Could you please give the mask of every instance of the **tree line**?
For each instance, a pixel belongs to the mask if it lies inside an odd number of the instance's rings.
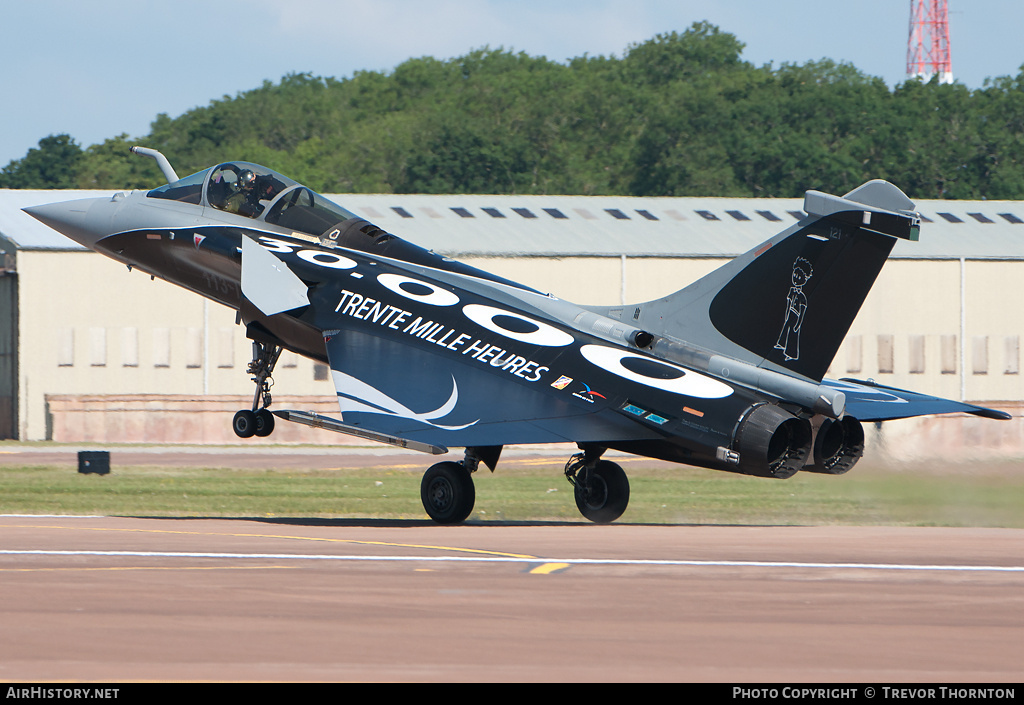
[[[1024,74],[987,80],[981,89],[911,79],[893,88],[848,64],[825,61],[757,67],[741,59],[743,42],[707,23],[696,23],[683,33],[669,32],[629,47],[621,58],[585,55],[562,63],[501,49],[483,48],[454,59],[413,58],[389,72],[362,71],[343,79],[294,74],[172,118],[160,113],[144,138],[120,135],[83,149],[69,135],[51,135],[0,171],[0,188],[153,188],[164,181],[151,161],[129,155],[128,146],[136,143],[163,151],[181,177],[222,161],[243,160],[267,165],[321,192],[461,193],[797,197],[810,188],[841,194],[874,177],[890,180],[914,198],[1024,199]]]

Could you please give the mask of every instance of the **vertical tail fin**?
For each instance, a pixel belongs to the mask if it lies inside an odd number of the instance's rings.
[[[809,216],[795,226],[741,256],[693,284],[665,298],[642,305],[640,324],[653,333],[668,336],[755,364],[782,369],[815,380],[822,379],[897,239],[917,240],[920,219],[912,210],[914,205],[896,186],[876,179],[841,197],[808,190],[803,207]]]

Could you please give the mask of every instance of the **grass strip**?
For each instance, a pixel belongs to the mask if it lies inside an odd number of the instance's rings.
[[[802,473],[787,481],[766,480],[694,468],[645,468],[639,463],[627,464],[631,485],[631,503],[619,523],[769,525],[890,525],[1024,528],[1024,463],[995,474],[974,475],[967,470],[935,473],[931,468],[858,468],[842,478]],[[288,517],[427,519],[420,503],[420,470],[377,468],[323,470],[115,467],[108,476],[81,475],[65,466],[0,467],[0,514],[89,514],[129,516]],[[483,470],[476,475],[477,503],[470,521],[585,521],[576,510],[571,487],[556,464],[540,466],[499,468],[495,475]]]

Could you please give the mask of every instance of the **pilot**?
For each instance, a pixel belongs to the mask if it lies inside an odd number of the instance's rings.
[[[248,217],[254,217],[260,214],[263,209],[259,202],[259,196],[257,188],[257,177],[251,170],[245,169],[239,173],[236,185],[236,191],[225,200],[224,210]]]

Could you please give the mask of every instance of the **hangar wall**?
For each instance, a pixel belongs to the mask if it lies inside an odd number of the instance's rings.
[[[145,394],[151,395],[170,394],[195,396],[240,395],[240,408],[250,405],[254,388],[245,369],[251,357],[251,345],[234,321],[234,311],[137,271],[129,272],[126,267],[89,251],[54,252],[25,250],[18,255],[19,301],[22,314],[19,341],[19,438],[23,440],[52,439],[53,420],[48,417],[46,395]],[[315,380],[313,362],[285,352],[274,373],[279,391],[293,395],[333,395],[329,380]],[[224,424],[229,427],[231,414],[227,414]]]

